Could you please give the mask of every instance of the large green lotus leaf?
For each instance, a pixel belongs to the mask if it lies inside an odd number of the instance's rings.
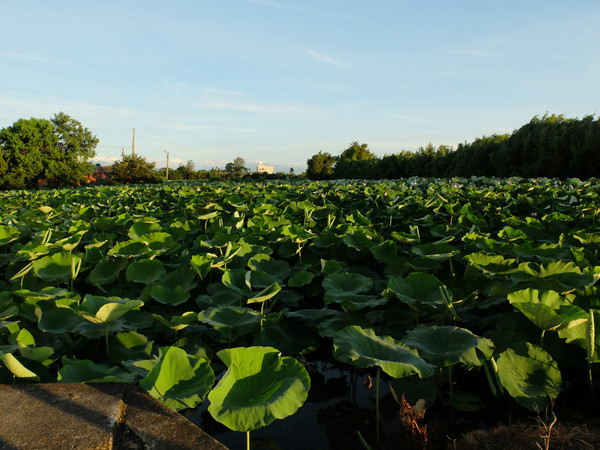
[[[346,245],[359,251],[360,251],[366,248],[370,248],[378,242],[374,239],[373,234],[363,229],[353,229],[348,233],[343,236],[342,240]]]
[[[471,350],[479,345],[481,338],[466,329],[452,326],[424,326],[408,331],[402,342],[410,347],[418,350],[421,357],[440,367],[449,366],[457,363]]]
[[[570,328],[587,321],[588,315],[584,310],[574,305],[565,297],[554,291],[548,290],[539,290],[530,288],[510,293],[507,297],[510,303],[521,312],[533,323],[540,328],[546,330],[556,330],[560,328]]]
[[[339,293],[358,294],[363,293],[371,289],[373,285],[373,279],[357,273],[349,273],[337,272],[335,273],[330,273],[323,279],[322,286],[326,293]]]
[[[145,378],[140,381],[140,386],[145,389],[148,393],[162,402],[167,406],[175,410],[194,408],[203,401],[215,381],[215,377],[208,361],[203,358],[195,358],[190,356],[182,349],[175,347],[163,347],[160,352],[160,358]]]
[[[416,374],[422,378],[427,378],[433,375],[435,367],[419,357],[417,351],[410,348],[389,336],[377,336],[372,329],[364,329],[358,326],[349,326],[336,333],[334,337],[334,349],[333,356],[340,361],[362,368],[378,366],[386,373],[395,378],[401,378]]]
[[[131,226],[128,232],[128,236],[132,239],[137,239],[146,234],[162,231],[162,227],[157,223],[153,222],[137,222]]]
[[[527,342],[514,345],[498,356],[497,364],[498,374],[502,385],[519,404],[533,411],[541,411],[550,404],[549,399],[556,399],[559,395],[562,383],[561,373],[557,364],[547,352],[539,347]]]
[[[433,275],[423,272],[414,272],[405,277],[392,277],[388,282],[388,288],[397,296],[400,301],[409,305],[418,304],[426,304],[435,307],[439,305],[446,305],[440,290],[442,282]]]
[[[516,272],[512,274],[512,278],[516,281],[522,281],[531,282],[543,289],[550,289],[559,284],[554,290],[569,290],[573,288],[580,288],[593,285],[596,282],[592,275],[583,273],[579,267],[573,262],[560,260],[543,263],[539,265],[533,262],[521,263]]]
[[[282,419],[295,413],[304,403],[307,398],[310,385],[310,378],[305,368],[294,358],[281,356],[276,348],[253,346],[255,347],[225,349],[217,353],[228,368],[218,384],[208,395],[210,403],[208,410],[214,419],[235,431],[251,431],[267,425],[277,419]]]
[[[272,258],[268,255],[262,254],[258,254],[251,257],[248,261],[247,266],[253,271],[265,272],[275,279],[274,281],[281,283],[290,276],[291,270],[289,263],[284,260],[277,260]]]
[[[223,336],[227,337],[231,335],[235,337],[244,335],[253,331],[257,327],[260,322],[260,313],[246,307],[222,306],[208,309],[198,313],[198,320],[211,326],[220,332]]]
[[[124,371],[120,367],[94,363],[93,361],[89,360],[70,359],[63,356],[62,360],[63,366],[58,372],[58,381],[64,383],[122,383],[131,384],[135,379],[136,375],[132,373]]]
[[[72,277],[73,269],[81,260],[81,258],[69,252],[62,251],[51,255],[45,256],[33,262],[33,269],[36,275],[45,281],[50,283],[59,282],[68,282]]]
[[[531,241],[526,241],[514,249],[515,254],[521,259],[527,259],[536,258],[542,261],[554,261],[570,257],[570,248],[564,247],[557,243],[550,243],[536,244]]]
[[[127,260],[119,258],[112,258],[107,260],[102,261],[92,269],[89,275],[89,279],[91,283],[100,286],[111,283],[117,280],[122,269],[127,266]]]
[[[318,335],[314,329],[306,325],[293,320],[284,318],[280,321],[266,319],[263,323],[259,334],[255,336],[253,344],[259,346],[265,346],[274,347],[281,351],[283,355],[292,356],[309,352],[316,349],[318,345]]]
[[[5,353],[0,350],[0,360],[6,367],[15,377],[32,380],[33,381],[39,381],[39,376],[30,370],[25,367],[21,362],[10,353]]]
[[[127,281],[132,281],[147,284],[159,280],[167,273],[163,263],[159,260],[155,259],[144,259],[132,263],[127,267],[126,274]]]
[[[136,239],[137,242],[142,242],[146,244],[150,250],[158,254],[166,252],[172,249],[178,245],[173,238],[169,233],[163,232],[152,232],[154,233],[145,234]]]
[[[61,307],[57,307],[44,311],[38,309],[40,315],[38,322],[38,328],[45,332],[57,334],[61,334],[72,329],[77,324],[83,320],[75,311],[69,308]]]
[[[248,279],[246,275],[248,273],[242,269],[228,269],[223,273],[222,278],[222,283],[229,288],[239,293],[243,296],[250,297],[252,294],[251,286]]]
[[[0,245],[5,245],[15,240],[19,237],[20,233],[17,228],[12,226],[0,225]]]
[[[394,242],[390,240],[386,240],[380,244],[374,245],[368,248],[373,255],[377,261],[383,264],[388,264],[392,263],[398,259],[398,245]]]
[[[182,286],[178,285],[174,287],[169,286],[161,284],[153,288],[151,292],[151,297],[157,301],[163,304],[168,304],[174,306],[184,303],[191,297],[189,291]]]
[[[151,256],[155,254],[150,248],[147,242],[143,241],[135,240],[129,240],[127,241],[119,242],[112,247],[108,252],[107,255],[110,256],[129,258],[139,258]]]
[[[499,275],[509,274],[517,270],[518,264],[517,259],[506,259],[503,257],[505,256],[478,252],[465,255],[465,259],[484,273],[495,275],[501,274]]]

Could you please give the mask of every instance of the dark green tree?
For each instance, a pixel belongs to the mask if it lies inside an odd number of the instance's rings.
[[[244,159],[240,157],[236,157],[233,162],[227,163],[225,167],[225,171],[232,175],[236,176],[240,176],[250,171],[246,166],[245,168],[245,163],[246,163]]]
[[[0,163],[0,188],[17,188],[32,187],[38,184],[38,180],[45,180],[50,186],[69,185],[81,183],[92,170],[88,160],[94,156],[98,140],[88,129],[83,127],[80,123],[62,112],[55,115],[51,120],[34,118],[28,119],[21,119],[12,125],[0,131],[0,146],[3,163]]]
[[[148,162],[145,157],[137,155],[124,155],[122,161],[116,162],[112,167],[112,177],[114,181],[121,183],[156,183],[162,180],[162,178],[159,173],[155,171],[155,163]]]
[[[319,153],[311,157],[307,162],[307,167],[306,176],[312,180],[323,180],[332,178],[333,174],[333,167],[337,158],[326,152],[319,151]]]
[[[375,171],[375,166],[378,158],[369,150],[367,144],[359,144],[356,141],[351,143],[349,147],[343,151],[337,159],[333,171],[335,178],[377,178]]]

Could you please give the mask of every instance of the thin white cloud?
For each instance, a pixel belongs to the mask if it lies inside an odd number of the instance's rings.
[[[470,56],[487,57],[495,57],[500,55],[487,51],[475,49],[455,49],[457,50],[452,50],[451,53],[462,55]]]
[[[201,109],[224,110],[240,112],[265,113],[304,113],[311,112],[314,110],[301,105],[293,104],[272,104],[250,103],[217,102],[216,102],[198,102],[193,105]]]
[[[4,51],[0,51],[0,59],[14,59],[23,61],[36,62],[58,62],[57,60],[30,54],[15,52]]]
[[[282,9],[301,11],[308,11],[305,9],[297,6],[284,4],[282,3],[269,0],[243,0],[248,3],[252,3],[261,5],[275,8]]]
[[[178,131],[204,131],[212,129],[211,127],[200,126],[196,125],[183,124],[179,123],[172,124],[163,123],[158,124],[159,127],[173,130]]]
[[[331,56],[317,51],[308,47],[300,45],[297,45],[297,47],[304,51],[308,55],[324,63],[344,68],[348,68],[349,66],[348,64],[335,58]]]

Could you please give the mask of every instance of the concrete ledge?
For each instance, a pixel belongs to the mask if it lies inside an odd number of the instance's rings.
[[[184,449],[209,449],[222,450],[226,448],[182,416],[168,408],[136,386],[116,384],[41,384],[0,385],[0,449],[41,449],[128,449],[132,450],[155,449],[175,450]]]

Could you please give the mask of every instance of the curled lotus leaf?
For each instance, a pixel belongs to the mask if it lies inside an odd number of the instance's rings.
[[[334,358],[360,368],[379,366],[386,373],[395,378],[401,378],[413,375],[417,375],[422,378],[427,378],[433,375],[435,367],[420,358],[417,351],[398,341],[389,336],[377,336],[372,329],[364,329],[358,326],[348,326],[334,335]]]

